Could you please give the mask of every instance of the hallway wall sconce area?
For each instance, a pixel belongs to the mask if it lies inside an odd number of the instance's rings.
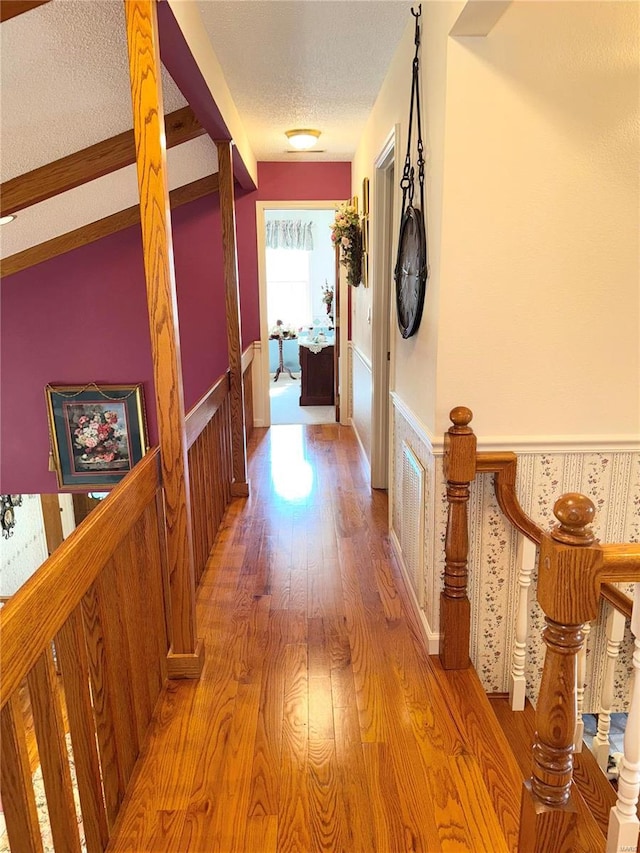
[[[22,495],[0,495],[0,525],[2,529],[2,536],[7,539],[13,535],[13,529],[16,523],[15,516],[15,507],[22,505]]]
[[[313,147],[317,143],[321,133],[319,130],[311,129],[293,129],[285,132],[291,146],[298,150],[306,150]]]

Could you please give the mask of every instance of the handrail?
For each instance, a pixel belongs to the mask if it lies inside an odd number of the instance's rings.
[[[228,369],[191,409],[185,418],[185,426],[187,450],[191,447],[224,401],[229,392],[230,386],[230,373]]]
[[[495,488],[497,500],[503,513],[519,531],[533,542],[539,545],[544,535],[544,530],[538,525],[525,513],[518,500],[515,488],[517,465],[517,457],[515,453],[509,452],[477,452],[476,457],[476,472],[495,474]]]
[[[144,507],[153,500],[160,481],[158,448],[153,448],[73,532],[24,585],[0,610],[0,673],[0,710],[5,705],[78,604],[110,556],[137,521]],[[64,568],[64,584],[60,583],[62,565]]]
[[[633,600],[612,584],[610,583],[603,583],[600,588],[600,596],[610,604],[617,610],[624,615],[626,619],[630,619],[632,614],[633,604]]]
[[[230,390],[230,372],[228,368],[214,384],[194,405],[185,416],[185,426],[187,450],[191,447],[224,401]],[[254,358],[253,344],[242,352],[241,361],[243,373],[247,370]]]

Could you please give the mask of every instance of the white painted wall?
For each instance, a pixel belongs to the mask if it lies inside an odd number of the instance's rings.
[[[546,437],[638,440],[640,436],[639,265],[640,205],[639,182],[639,22],[636,4],[586,2],[512,3],[487,38],[452,38],[448,35],[463,3],[423,3],[422,92],[427,153],[428,235],[431,270],[422,325],[413,339],[393,341],[392,388],[435,437],[447,428],[450,407],[468,404],[475,412],[474,424],[480,438]],[[374,157],[396,121],[401,123],[400,161],[405,152],[413,27],[410,21],[371,115],[353,166],[354,193],[372,170]],[[370,328],[366,320],[371,294],[360,287],[354,291],[353,343],[366,356],[371,352]]]
[[[440,251],[445,141],[446,64],[449,41],[447,35],[463,6],[463,2],[432,2],[423,4],[421,68],[421,100],[423,107],[423,137],[426,155],[426,198],[430,271],[422,323],[417,335],[406,341],[401,339],[394,320],[394,337],[391,342],[392,358],[391,388],[408,401],[419,417],[433,431],[435,422],[437,350],[439,329]],[[412,64],[414,52],[414,22],[407,8],[408,24],[370,117],[354,160],[352,175],[354,193],[361,194],[362,178],[373,176],[374,162],[395,124],[400,124],[399,146],[396,151],[396,181],[399,185],[406,153]],[[375,248],[374,244],[370,255],[372,288],[358,288],[352,293],[354,310],[352,337],[355,346],[371,359],[371,326],[367,323],[368,310],[372,303],[372,289],[376,287]],[[374,187],[372,182],[370,208],[374,209]],[[416,134],[414,129],[412,149],[415,153]],[[375,241],[375,228],[371,227],[372,241]],[[395,267],[396,239],[393,249]],[[398,232],[399,220],[394,230]]]
[[[16,522],[12,535],[7,539],[0,535],[0,596],[5,597],[13,595],[40,566],[48,557],[42,509],[39,495],[28,495],[24,494],[22,505],[15,508],[15,518]]]
[[[506,435],[621,436],[640,438],[639,304],[640,164],[640,18],[637,4],[584,2],[524,3],[513,3],[487,39],[451,39],[448,52],[444,194],[438,354],[436,432],[443,432],[451,406],[462,403],[473,409],[478,436]]]

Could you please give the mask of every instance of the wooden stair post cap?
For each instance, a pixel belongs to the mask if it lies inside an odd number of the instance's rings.
[[[595,505],[588,497],[579,493],[568,493],[563,495],[555,502],[553,510],[555,516],[560,524],[552,530],[551,537],[556,541],[567,544],[587,546],[595,543],[595,536],[590,526],[595,516]]]
[[[471,421],[473,417],[473,413],[469,408],[462,406],[457,406],[451,410],[449,417],[454,426],[459,427],[466,427]]]

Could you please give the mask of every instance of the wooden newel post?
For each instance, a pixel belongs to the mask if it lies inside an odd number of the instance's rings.
[[[465,407],[456,407],[449,413],[453,425],[445,435],[444,471],[447,484],[448,513],[445,546],[444,588],[440,600],[440,660],[444,669],[463,669],[469,666],[470,604],[467,593],[468,535],[468,517],[469,483],[474,480],[476,471],[476,438],[469,424],[472,418],[472,411]]]
[[[583,625],[597,616],[598,592],[594,574],[602,561],[600,549],[592,546],[596,541],[590,527],[595,511],[593,503],[585,496],[572,493],[560,497],[553,508],[559,525],[541,541],[538,586],[538,600],[545,614],[546,625],[543,636],[546,647],[544,667],[536,711],[536,734],[534,743],[531,780],[524,783],[520,827],[519,853],[564,853],[575,849],[576,812],[572,799],[573,748],[577,716],[577,664],[585,637]]]

